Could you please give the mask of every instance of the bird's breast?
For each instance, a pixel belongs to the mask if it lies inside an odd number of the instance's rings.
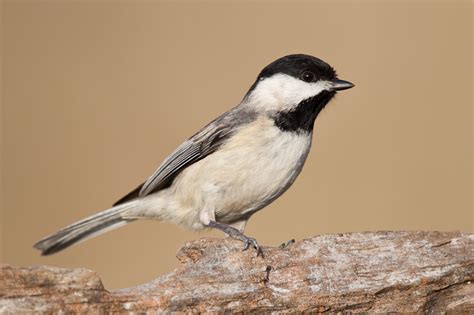
[[[184,170],[176,180],[174,185],[178,196],[184,202],[195,207],[214,207],[217,216],[228,217],[260,209],[283,193],[293,182],[300,172],[308,154],[311,144],[311,134],[302,135],[295,133],[281,131],[270,118],[262,118],[243,127],[230,138],[219,150]]]

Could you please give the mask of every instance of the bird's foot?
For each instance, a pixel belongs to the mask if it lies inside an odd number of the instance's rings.
[[[214,228],[218,229],[222,231],[228,235],[229,237],[242,241],[244,244],[243,252],[244,251],[246,250],[251,246],[256,249],[257,253],[257,257],[259,256],[263,257],[263,252],[261,248],[257,242],[256,239],[249,237],[245,235],[237,229],[229,225],[221,223],[214,221],[211,220],[208,226]]]
[[[245,236],[247,235],[242,234],[244,245],[243,251],[245,251],[251,246],[256,249],[257,253],[257,257],[260,256],[264,257],[263,256],[263,252],[262,249],[257,242],[256,239]]]
[[[289,242],[283,243],[279,246],[280,249],[284,249],[288,248],[293,244],[295,243],[295,239],[292,239],[288,241]]]

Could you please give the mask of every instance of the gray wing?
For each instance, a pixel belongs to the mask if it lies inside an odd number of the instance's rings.
[[[161,189],[169,183],[170,179],[174,178],[178,173],[188,166],[202,159],[212,153],[230,136],[232,132],[228,126],[217,126],[211,125],[202,132],[190,139],[186,141],[175,150],[147,180],[142,187],[138,196],[144,196]]]
[[[254,120],[256,116],[254,112],[236,107],[228,112],[227,112],[210,123],[178,147],[159,167],[144,183],[114,204],[114,206],[136,198],[145,196],[169,186],[174,178],[183,170],[190,165],[206,157],[216,151],[239,127],[248,123]]]

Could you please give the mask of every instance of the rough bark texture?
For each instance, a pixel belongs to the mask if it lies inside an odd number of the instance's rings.
[[[285,249],[264,247],[265,258],[255,257],[255,250],[241,251],[242,243],[228,239],[202,239],[187,243],[179,250],[177,257],[183,266],[145,285],[112,292],[105,290],[97,273],[83,269],[65,269],[42,266],[19,268],[4,265],[0,266],[0,313],[43,313],[74,312],[89,313],[174,311],[197,312],[270,312],[303,311],[326,312],[429,312],[474,313],[474,236],[453,232],[369,232],[318,236],[300,241]]]

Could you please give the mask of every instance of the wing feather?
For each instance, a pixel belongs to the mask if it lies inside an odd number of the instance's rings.
[[[235,108],[217,118],[179,146],[171,155],[167,157],[154,173],[141,185],[133,191],[118,201],[115,205],[148,195],[165,188],[169,186],[174,178],[184,169],[190,165],[206,157],[216,151],[239,127],[248,123],[255,119],[256,115],[253,111],[246,110],[238,107]]]
[[[202,158],[204,153],[201,149],[201,145],[190,140],[186,140],[174,153],[172,153],[148,179],[141,188],[139,195],[143,196],[147,195],[153,191],[158,190],[168,183],[166,182],[178,171],[182,169],[186,166]]]

